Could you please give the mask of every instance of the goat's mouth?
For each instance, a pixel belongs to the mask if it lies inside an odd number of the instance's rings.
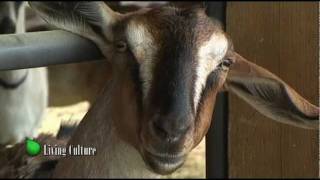
[[[153,133],[148,128],[144,130],[146,131],[141,131],[139,138],[141,143],[139,147],[140,153],[145,163],[150,170],[158,174],[165,175],[172,173],[183,165],[188,154],[191,151],[193,143],[192,138],[189,138],[190,134],[184,137],[177,141],[173,142],[161,139]]]
[[[151,170],[158,174],[165,175],[172,173],[180,167],[182,166],[186,158],[186,155],[172,154],[162,153],[158,153],[154,154],[145,150],[143,152],[143,156],[144,160]]]

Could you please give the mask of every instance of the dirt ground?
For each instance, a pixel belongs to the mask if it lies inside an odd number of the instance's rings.
[[[86,102],[82,102],[77,104],[69,106],[61,107],[56,107],[48,108],[41,128],[40,132],[48,133],[56,135],[61,122],[74,123],[79,123],[87,111],[90,105]],[[205,140],[203,139],[201,143],[190,153],[185,163],[182,167],[172,174],[167,176],[163,176],[163,178],[205,178]]]

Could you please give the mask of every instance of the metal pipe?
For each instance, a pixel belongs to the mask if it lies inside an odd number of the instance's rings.
[[[58,30],[53,31],[49,31],[26,33],[22,34],[0,35],[0,70],[6,70],[21,69],[53,65],[73,63],[88,61],[100,60],[104,59],[101,53],[94,43],[84,38],[69,32]]]

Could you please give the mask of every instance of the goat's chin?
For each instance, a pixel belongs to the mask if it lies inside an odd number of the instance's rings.
[[[142,157],[149,170],[153,172],[161,175],[165,175],[173,173],[176,170],[183,165],[189,152],[192,150],[193,144],[193,138],[187,138],[193,134],[189,134],[184,138],[174,144],[171,144],[167,142],[161,142],[157,141],[157,138],[153,138],[152,134],[147,131],[143,131],[145,132],[140,133],[140,143],[139,150]]]
[[[186,155],[165,155],[167,154],[159,155],[160,154],[155,155],[145,150],[142,150],[142,156],[144,160],[144,161],[150,170],[158,174],[163,175],[171,174],[172,173],[184,164],[186,157]]]

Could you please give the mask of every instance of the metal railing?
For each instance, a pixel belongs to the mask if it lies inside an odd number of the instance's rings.
[[[61,64],[75,63],[87,61],[102,60],[102,55],[94,43],[86,39],[74,34],[64,31],[57,30],[53,31],[49,31],[26,33],[22,34],[0,35],[0,70],[8,70],[29,68],[38,67]]]

